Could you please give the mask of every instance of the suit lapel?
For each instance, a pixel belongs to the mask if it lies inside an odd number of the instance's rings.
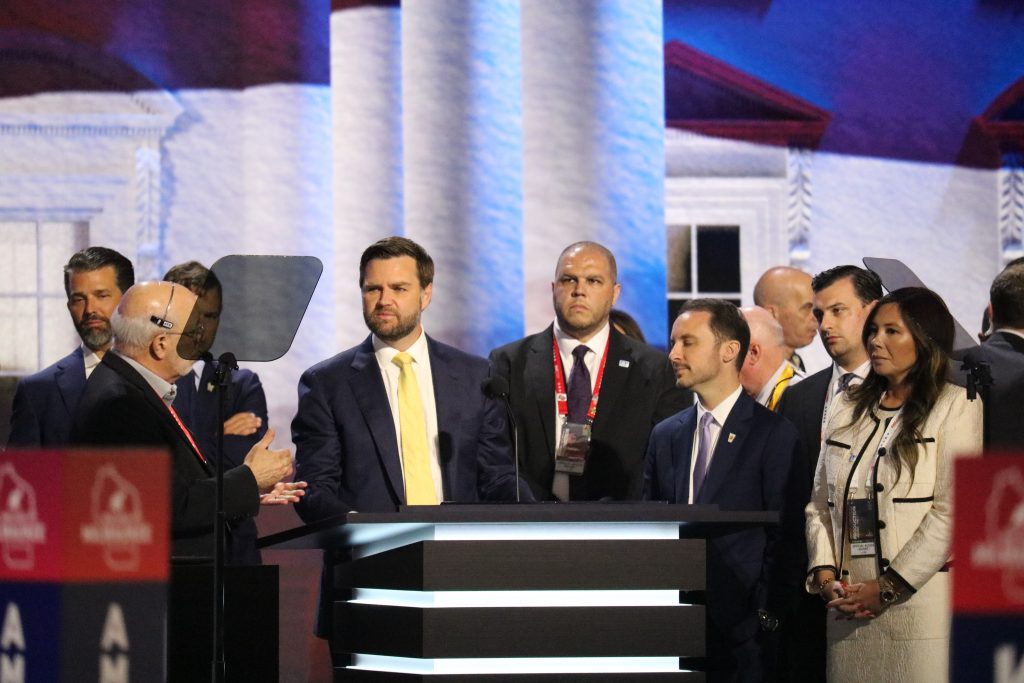
[[[376,446],[381,465],[401,502],[405,503],[405,494],[394,421],[378,363],[373,351],[371,338],[367,338],[356,353],[352,363],[353,373],[348,380],[356,400]]]
[[[192,445],[190,440],[173,416],[164,401],[135,369],[115,353],[106,353],[103,362],[108,364],[124,379],[140,390],[148,405],[160,415],[166,426],[184,445],[195,457],[197,462],[208,474],[212,474],[208,461],[204,461],[204,457]]]
[[[533,391],[526,399],[533,403],[533,409],[542,426],[547,448],[547,453],[526,454],[527,459],[531,456],[544,459],[544,463],[553,463],[555,444],[555,409],[553,359],[553,326],[549,326],[545,332],[537,336],[531,345],[524,370],[524,385]]]
[[[615,424],[615,415],[619,413],[617,406],[624,393],[633,359],[631,352],[622,342],[621,335],[611,326],[608,342],[608,352],[593,429],[595,439],[601,436],[608,427]]]
[[[719,489],[728,481],[730,472],[741,455],[745,441],[749,433],[753,411],[754,401],[741,392],[740,397],[736,402],[720,432],[709,468],[697,502],[714,502]]]
[[[451,497],[451,492],[459,490],[455,477],[458,473],[453,452],[454,444],[450,436],[457,432],[460,418],[460,413],[457,401],[467,399],[456,391],[446,390],[438,391],[438,387],[451,388],[459,386],[456,372],[443,348],[428,336],[427,341],[434,392],[434,397],[439,441],[438,446],[438,454],[443,477],[442,488],[446,498]]]
[[[691,460],[693,456],[692,449],[696,424],[696,407],[691,407],[679,414],[680,428],[673,431],[670,449],[672,456],[673,478],[676,488],[674,501],[678,503],[689,503],[689,497]]]
[[[1024,354],[1024,339],[1014,334],[997,331],[990,336],[989,343],[995,346],[1003,346],[1015,352]]]
[[[55,378],[59,393],[69,416],[74,416],[76,408],[84,391],[86,382],[83,351],[80,347],[71,354],[60,361]]]

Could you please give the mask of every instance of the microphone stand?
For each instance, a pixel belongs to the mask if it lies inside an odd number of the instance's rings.
[[[507,382],[500,376],[494,376],[486,379],[482,384],[482,388],[486,396],[493,399],[500,399],[505,407],[511,429],[513,445],[516,502],[521,503],[521,493],[518,434],[516,419],[510,401],[510,388]]]
[[[216,501],[214,567],[213,651],[212,666],[212,680],[216,683],[222,683],[226,680],[225,637],[225,580],[226,548],[226,527],[227,521],[224,509],[224,425],[228,409],[228,389],[231,383],[232,372],[238,368],[236,357],[230,352],[222,353],[214,369],[218,400],[216,476]]]
[[[966,375],[966,388],[968,400],[975,401],[980,393],[982,401],[983,411],[983,449],[987,450],[990,443],[990,389],[993,383],[990,364],[983,361],[964,360],[960,368]]]

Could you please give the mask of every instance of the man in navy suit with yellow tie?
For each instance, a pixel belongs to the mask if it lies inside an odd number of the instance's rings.
[[[443,501],[516,500],[516,486],[511,445],[504,410],[500,403],[483,395],[481,385],[490,375],[488,362],[430,338],[424,332],[420,317],[431,301],[434,263],[423,247],[404,237],[389,237],[372,245],[362,254],[359,279],[365,322],[372,333],[364,342],[310,368],[300,378],[298,411],[292,425],[298,476],[310,483],[305,500],[296,509],[304,521],[310,522],[354,511],[392,511],[405,504],[436,504]]]
[[[298,411],[292,425],[298,476],[309,482],[308,494],[296,510],[307,524],[353,511],[368,512],[393,511],[402,505],[433,505],[444,501],[517,500],[512,448],[503,407],[496,400],[483,396],[481,385],[491,375],[488,361],[436,341],[425,334],[420,317],[431,301],[434,264],[428,253],[418,244],[404,237],[388,237],[373,244],[362,253],[359,278],[364,319],[372,334],[364,342],[308,369],[300,378]],[[316,634],[326,638],[331,634],[332,565],[341,559],[326,553]],[[525,484],[522,498],[532,500]]]
[[[750,338],[749,328],[735,305],[716,298],[688,301],[672,327],[670,356],[679,386],[695,391],[698,403],[654,426],[645,461],[644,498],[675,503],[715,504],[722,510],[779,511],[780,525],[742,531],[712,539],[709,543],[707,597],[707,665],[709,681],[761,681],[773,678],[778,624],[787,617],[795,587],[804,578],[799,554],[793,551],[803,543],[802,504],[807,495],[798,436],[792,424],[757,403],[743,392],[739,377]]]

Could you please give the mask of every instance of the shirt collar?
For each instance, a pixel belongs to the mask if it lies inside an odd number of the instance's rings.
[[[763,405],[767,404],[776,386],[779,382],[783,373],[787,367],[793,367],[795,377],[798,373],[796,367],[791,364],[787,359],[783,361],[766,383],[762,387],[757,396],[756,400]]]
[[[870,370],[870,358],[852,371],[855,376],[861,380],[864,380]],[[832,380],[833,384],[838,381],[840,377],[848,372],[840,367],[837,362],[833,362],[832,367]]]
[[[1016,329],[1006,328],[1000,328],[993,331],[993,333],[997,332],[1001,333],[1014,335],[1021,338],[1024,338],[1024,331],[1020,331]]]
[[[399,351],[374,335],[370,335],[375,355],[381,368],[384,368],[393,362],[394,357],[399,353]],[[405,351],[411,356],[417,365],[425,365],[429,358],[429,349],[427,343],[427,338],[425,332],[421,326],[419,338]]]
[[[742,391],[742,385],[740,385],[728,396],[717,405],[714,409],[709,411],[703,405],[698,396],[697,403],[697,415],[698,425],[700,420],[705,412],[711,412],[717,425],[722,428],[735,404],[738,400]]]
[[[176,395],[176,386],[172,383],[168,382],[157,375],[151,370],[130,357],[123,355],[112,349],[110,352],[115,353],[137,371],[162,400],[170,407]]]
[[[81,347],[83,354],[84,367],[87,377],[95,367],[101,362],[101,358],[93,350],[89,348],[83,343]]]
[[[564,356],[570,356],[575,348],[582,342],[562,331],[556,319],[554,323],[554,334],[559,347],[560,353]],[[603,355],[610,336],[610,325],[607,320],[600,330],[590,339],[586,342],[586,346],[593,352],[599,356]]]

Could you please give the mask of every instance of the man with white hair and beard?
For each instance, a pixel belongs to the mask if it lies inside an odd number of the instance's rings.
[[[175,382],[190,370],[192,363],[178,352],[179,339],[194,340],[197,332],[185,329],[197,297],[184,287],[166,282],[144,282],[126,291],[111,321],[114,334],[114,346],[92,373],[77,409],[71,435],[73,443],[84,445],[160,446],[169,449],[172,460],[172,556],[209,558],[214,555],[216,481],[212,467],[174,411]],[[224,472],[224,512],[229,521],[256,515],[260,504],[285,504],[297,501],[303,492],[304,483],[279,483],[293,471],[292,457],[288,450],[269,450],[274,431],[270,430],[248,453],[242,464]]]
[[[89,376],[110,347],[112,339],[110,319],[124,292],[134,284],[134,268],[127,258],[112,249],[94,246],[75,253],[64,268],[64,283],[67,299],[67,307],[82,343],[80,347],[50,366],[19,381],[13,401],[8,446],[31,447],[65,446],[69,440],[74,413]]]

